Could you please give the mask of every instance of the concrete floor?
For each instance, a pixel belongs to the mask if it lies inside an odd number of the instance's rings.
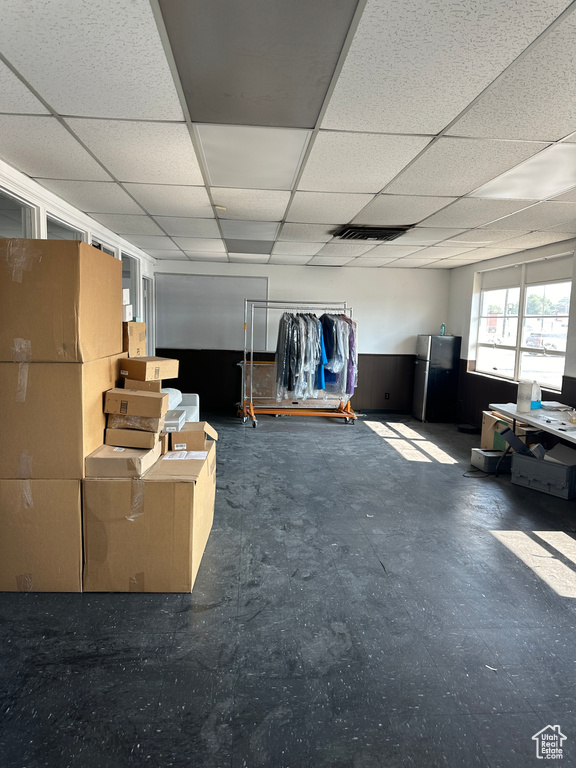
[[[496,478],[469,471],[470,450],[480,438],[459,433],[454,425],[421,424],[409,418],[376,414],[351,427],[335,419],[262,417],[258,430],[222,415],[209,418],[220,432],[215,523],[192,595],[0,594],[0,762],[2,768],[168,766],[203,768],[393,768],[397,766],[518,768],[537,763],[535,734],[548,725],[559,725],[564,736],[562,765],[576,765],[576,566],[574,561],[575,503],[514,486],[507,475]],[[506,539],[517,551],[505,545],[492,531],[513,531]]]

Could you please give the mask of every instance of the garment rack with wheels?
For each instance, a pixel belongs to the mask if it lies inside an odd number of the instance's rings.
[[[331,395],[327,393],[317,398],[298,399],[293,398],[277,403],[274,390],[276,365],[274,361],[254,361],[254,343],[255,311],[308,312],[321,312],[344,315],[352,319],[354,311],[344,302],[307,302],[245,299],[244,314],[244,356],[240,365],[242,369],[242,391],[239,406],[239,415],[246,424],[250,418],[253,427],[257,427],[259,415],[288,416],[315,416],[341,418],[348,424],[354,424],[357,417],[350,405],[350,395]],[[267,322],[265,326],[267,332]]]

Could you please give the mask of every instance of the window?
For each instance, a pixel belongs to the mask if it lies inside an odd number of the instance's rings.
[[[536,380],[543,386],[554,389],[561,389],[564,370],[571,289],[571,280],[531,283],[520,278],[519,285],[482,290],[478,328],[476,370],[515,380]]]
[[[47,239],[58,239],[83,241],[83,234],[82,232],[47,215]]]
[[[18,200],[0,192],[0,238],[17,238],[30,237],[31,233],[32,213],[30,208],[22,204]]]
[[[100,242],[96,240],[92,240],[91,245],[96,248],[103,251],[103,252],[115,257],[116,255],[115,251],[111,248],[104,245]]]

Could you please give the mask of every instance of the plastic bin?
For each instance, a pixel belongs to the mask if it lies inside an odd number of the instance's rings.
[[[471,449],[471,465],[485,472],[490,473],[496,472],[498,465],[504,454],[504,451],[494,450],[487,450],[476,448]],[[499,468],[499,473],[510,472],[511,466],[511,454],[508,454],[502,461]]]
[[[568,466],[549,461],[541,460],[533,457],[512,453],[512,474],[511,479],[514,484],[526,487],[559,497],[569,499],[576,496],[576,466]]]

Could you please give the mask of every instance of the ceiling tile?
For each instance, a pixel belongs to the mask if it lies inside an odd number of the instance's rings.
[[[41,184],[74,206],[87,213],[109,213],[128,214],[132,213],[141,214],[142,210],[134,200],[117,184],[113,182],[83,181],[78,181],[51,179],[37,179]]]
[[[365,258],[401,258],[418,252],[422,249],[422,245],[396,245],[396,240],[392,243],[388,244],[384,243],[375,247],[365,255]]]
[[[310,131],[284,128],[267,128],[263,127],[201,124],[194,127],[207,172],[209,184],[226,188],[288,190],[292,188],[310,137]]]
[[[359,211],[373,199],[373,195],[369,194],[364,195],[352,194],[318,193],[310,192],[296,192],[287,213],[287,220],[292,222],[339,225],[349,223]]]
[[[397,259],[381,258],[374,258],[358,257],[346,265],[346,268],[352,267],[375,268],[381,267],[394,261]]]
[[[576,128],[576,80],[573,75],[574,69],[574,41],[576,34],[576,18],[573,13],[568,16],[509,69],[497,82],[492,85],[460,120],[450,129],[450,133],[467,136],[484,136],[515,139],[558,140]]]
[[[576,144],[564,143],[549,147],[511,170],[504,173],[471,193],[471,197],[506,199],[543,200],[572,188],[576,183]]]
[[[525,208],[530,204],[525,201],[511,200],[497,200],[474,198],[461,198],[446,208],[433,215],[424,222],[426,227],[449,227],[474,228],[489,224],[495,220],[519,210]]]
[[[576,186],[568,191],[561,194],[552,198],[552,201],[557,202],[555,201],[568,202],[576,202]]]
[[[525,0],[521,3],[488,0],[480,5],[469,0],[462,2],[431,2],[427,0],[368,0],[321,126],[334,129],[437,134],[539,35],[567,5],[566,0]]]
[[[471,250],[472,250],[472,246],[450,246],[443,244],[441,245],[428,247],[414,254],[414,259],[421,259],[432,258],[441,259],[459,255]],[[412,256],[408,256],[409,259],[412,260]]]
[[[453,228],[430,228],[421,226],[417,226],[395,239],[394,243],[402,244],[427,245],[431,245],[455,236],[463,232],[465,230]]]
[[[212,187],[211,193],[214,206],[225,206],[227,210],[218,212],[219,218],[224,219],[242,219],[266,221],[278,221],[283,219],[290,199],[290,191],[239,189],[231,189]]]
[[[566,223],[553,227],[548,228],[548,231],[553,232],[557,232],[562,234],[574,236],[576,233],[576,221],[571,221],[573,222]]]
[[[138,247],[145,251],[149,249],[160,250],[171,250],[175,251],[179,250],[178,246],[167,236],[130,235],[125,235],[125,238]]]
[[[281,241],[312,242],[316,243],[327,242],[332,239],[331,229],[334,227],[319,224],[286,223],[282,225],[278,238]]]
[[[232,262],[259,263],[263,264],[268,263],[269,259],[269,255],[261,254],[235,253],[229,253],[229,261]]]
[[[0,48],[5,56],[56,111],[64,115],[142,119],[183,120],[183,115],[152,11],[149,0],[76,0],[72,3],[41,0],[26,0],[26,10],[24,14],[21,0],[3,0],[0,33]]]
[[[353,257],[322,256],[315,256],[307,263],[311,266],[343,266],[351,261]]]
[[[158,225],[149,217],[144,215],[108,214],[94,213],[92,217],[112,231],[120,235],[162,235],[164,234]]]
[[[535,154],[546,147],[545,143],[509,141],[494,141],[474,139],[441,138],[430,146],[404,171],[386,189],[386,193],[398,194],[443,195],[461,196],[467,193]]]
[[[401,136],[387,136],[372,134],[348,133],[321,131],[317,136],[298,184],[298,189],[306,191],[360,193],[377,193],[399,173],[431,140],[427,137]]]
[[[273,125],[314,127],[357,4],[357,0],[314,0],[291,0],[287,3],[271,3],[267,0],[243,0],[239,2],[206,2],[202,0],[160,0],[160,5],[192,119],[196,121],[245,125]]]
[[[159,260],[168,260],[189,261],[188,257],[182,251],[148,249],[146,252],[151,256]]]
[[[186,254],[190,261],[218,262],[228,262],[228,257],[225,253],[191,252],[187,251]]]
[[[0,115],[0,156],[8,163],[26,174],[35,177],[83,180],[111,180],[110,176],[54,117],[14,115]]]
[[[414,269],[433,264],[438,263],[435,259],[430,258],[424,259],[400,259],[386,266],[395,268],[406,269]]]
[[[275,240],[279,226],[279,222],[246,221],[226,220],[221,220],[220,224],[224,238],[234,239],[261,240]]]
[[[447,245],[451,245],[459,243],[466,244],[472,244],[478,246],[482,244],[489,244],[501,241],[507,238],[520,236],[527,233],[526,231],[516,230],[499,230],[487,228],[480,228],[476,229],[468,230],[451,238],[444,243]]]
[[[373,249],[375,244],[373,241],[338,242],[337,240],[324,245],[318,253],[319,256],[332,256],[347,257],[360,256]]]
[[[77,135],[119,181],[156,184],[195,185],[203,185],[203,179],[186,124],[104,120],[88,120],[71,118],[66,121]]]
[[[564,239],[570,239],[571,235],[565,236],[559,233],[549,232],[533,232],[521,237],[506,240],[498,244],[499,248],[511,249],[515,251],[536,247],[556,242],[560,242]]]
[[[540,202],[526,209],[510,215],[490,225],[491,229],[496,230],[500,229],[525,231],[541,230],[567,222],[576,222],[576,203],[562,202]]]
[[[207,238],[211,239],[220,237],[220,232],[216,219],[183,217],[155,216],[154,218],[160,227],[170,236]]]
[[[449,197],[400,196],[384,194],[378,196],[354,218],[354,224],[377,225],[412,225],[422,220],[453,202],[455,198]]]
[[[273,253],[270,258],[269,261],[270,264],[277,264],[297,266],[305,265],[310,261],[310,256],[302,255],[298,255],[276,254]]]
[[[468,261],[479,261],[502,257],[514,251],[512,250],[500,248],[479,248],[457,257],[459,260]]]
[[[270,254],[275,241],[235,239],[225,239],[226,250],[230,253],[266,254]]]
[[[303,256],[309,257],[317,254],[322,247],[322,243],[293,242],[276,242],[272,252],[274,256]]]
[[[421,265],[421,268],[426,269],[453,269],[462,266],[470,266],[473,262],[461,260],[444,259],[434,263],[426,265]]]
[[[0,62],[0,112],[5,113],[34,114],[50,114],[44,106],[21,80],[2,62]]]
[[[187,252],[197,252],[201,251],[206,252],[225,252],[225,248],[222,239],[187,238],[185,237],[175,237],[174,241],[178,247]]]
[[[157,185],[137,184],[126,183],[122,186],[152,215],[161,215],[177,217],[195,216],[205,218],[214,218],[213,210],[206,189],[200,186]]]

